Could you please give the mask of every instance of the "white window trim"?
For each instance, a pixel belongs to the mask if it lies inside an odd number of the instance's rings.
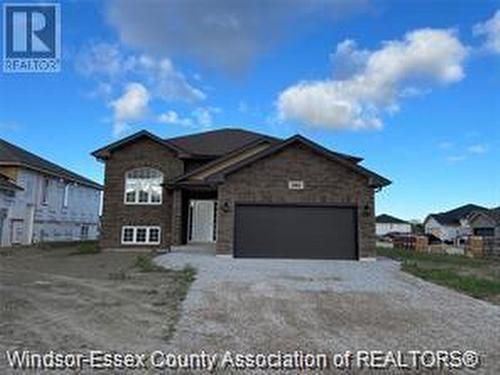
[[[121,236],[121,244],[124,245],[159,245],[161,242],[161,226],[135,226],[129,225],[122,227]],[[146,242],[137,242],[136,237],[137,229],[146,229],[147,233],[146,234]],[[133,229],[133,241],[124,241],[124,235],[126,229]],[[150,231],[152,229],[158,229],[158,241],[149,241]]]
[[[125,190],[124,197],[124,204],[129,205],[160,205],[163,203],[162,200],[163,194],[160,195],[160,201],[158,202],[152,202],[151,199],[151,195],[149,195],[149,201],[147,202],[139,202],[137,197],[138,193],[139,192],[135,191],[134,192],[137,198],[135,202],[128,202],[126,199],[127,194]]]
[[[161,189],[160,200],[157,202],[153,202],[152,199],[152,194],[148,194],[148,201],[146,202],[139,202],[139,192],[136,190],[134,190],[134,198],[135,196],[134,202],[128,202],[127,199],[127,192],[126,188],[127,182],[127,177],[128,173],[133,171],[136,169],[141,169],[141,166],[140,168],[136,168],[131,170],[129,170],[125,173],[124,182],[124,186],[123,201],[125,205],[162,205],[163,203],[163,185],[161,185]],[[144,167],[145,168],[155,169],[156,168]],[[157,170],[159,172],[163,175],[162,171]]]

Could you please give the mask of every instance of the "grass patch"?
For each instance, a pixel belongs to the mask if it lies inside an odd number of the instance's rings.
[[[76,254],[96,254],[100,253],[101,250],[97,242],[86,242],[79,244],[76,251]]]
[[[500,294],[500,281],[489,280],[472,275],[461,275],[455,270],[451,268],[425,268],[418,265],[418,263],[406,261],[402,265],[402,270],[428,281],[457,290],[474,297],[484,299],[495,295]]]
[[[402,262],[401,267],[402,270],[423,279],[458,291],[476,298],[487,300],[494,303],[500,304],[500,262],[492,260],[482,259],[475,259],[460,255],[454,255],[427,253],[418,252],[402,249],[377,249],[378,254],[387,257],[397,260]]]
[[[152,256],[148,254],[143,254],[145,255],[138,255],[135,259],[134,267],[140,270],[140,272],[165,272],[165,268],[162,267],[157,265],[153,262],[153,258]]]

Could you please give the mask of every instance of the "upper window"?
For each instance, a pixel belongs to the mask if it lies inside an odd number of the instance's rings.
[[[163,174],[158,170],[151,168],[137,168],[126,173],[125,180],[125,195],[124,199],[126,204],[162,204],[162,192]]]

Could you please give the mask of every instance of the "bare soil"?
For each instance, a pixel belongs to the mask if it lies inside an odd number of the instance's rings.
[[[77,246],[44,250],[33,248],[21,248],[0,250],[0,351],[19,349],[41,352],[56,351],[74,352],[82,350],[145,351],[165,345],[172,335],[180,313],[181,302],[185,298],[190,282],[184,271],[165,270],[161,272],[142,272],[134,266],[138,255],[145,253],[127,252],[104,252],[96,254],[77,254]],[[0,369],[7,364],[2,360],[0,364]]]

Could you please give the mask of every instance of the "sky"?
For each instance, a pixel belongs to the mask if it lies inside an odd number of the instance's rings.
[[[287,137],[299,133],[329,148],[364,158],[363,165],[390,179],[394,183],[376,194],[376,212],[394,214],[404,219],[423,219],[428,213],[444,211],[470,202],[494,208],[500,203],[500,0],[408,1],[331,0],[247,1],[240,0],[170,1],[61,1],[62,67],[60,73],[0,73],[0,137],[97,181],[103,182],[104,166],[90,156],[90,151],[145,128],[163,138],[226,127],[239,127],[280,137]]]

